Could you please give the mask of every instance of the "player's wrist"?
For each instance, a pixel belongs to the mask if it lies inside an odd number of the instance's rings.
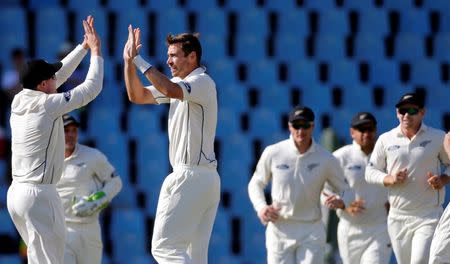
[[[151,64],[146,61],[138,54],[138,55],[134,57],[132,61],[133,61],[134,65],[138,68],[141,73],[144,74],[152,67],[154,67]]]

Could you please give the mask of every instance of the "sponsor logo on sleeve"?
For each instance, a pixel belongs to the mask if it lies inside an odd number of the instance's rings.
[[[185,85],[186,89],[188,92],[189,93],[191,93],[191,89],[192,89],[189,83],[184,81],[182,83]]]
[[[401,147],[398,145],[391,145],[393,146],[389,146],[387,149],[387,151],[394,151],[399,149]]]
[[[308,170],[311,171],[315,168],[319,166],[319,164],[317,163],[312,163],[314,164],[309,164],[307,167]]]
[[[353,171],[359,171],[363,168],[362,167],[361,165],[350,165],[349,167],[348,165],[348,170]]]
[[[285,170],[289,169],[289,165],[285,164],[279,164],[281,165],[277,165],[276,168],[281,170]]]
[[[426,140],[424,141],[419,144],[421,147],[426,147],[430,142],[431,144],[431,140]]]
[[[66,101],[66,102],[70,101],[71,97],[71,92],[69,91],[65,92],[64,91],[63,95]]]

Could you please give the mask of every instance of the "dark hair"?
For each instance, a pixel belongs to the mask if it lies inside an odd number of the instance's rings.
[[[197,56],[197,62],[199,66],[200,64],[202,53],[202,48],[199,39],[199,34],[197,33],[180,33],[182,34],[173,35],[169,34],[166,39],[166,44],[169,45],[177,43],[182,43],[182,49],[184,52],[185,56],[189,55],[191,52],[195,52]]]

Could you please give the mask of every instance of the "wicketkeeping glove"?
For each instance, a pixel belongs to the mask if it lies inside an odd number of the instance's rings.
[[[99,191],[94,193],[89,196],[85,196],[80,199],[77,201],[75,200],[73,206],[72,204],[72,209],[73,211],[76,216],[83,217],[90,216],[99,211],[103,209],[107,206],[109,202],[107,199],[106,195],[103,191]]]

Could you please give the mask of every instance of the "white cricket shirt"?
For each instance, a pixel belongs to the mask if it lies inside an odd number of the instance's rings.
[[[337,158],[343,169],[345,177],[351,189],[353,196],[353,200],[360,199],[365,200],[365,211],[354,216],[350,215],[345,210],[337,210],[337,213],[341,220],[347,221],[353,224],[358,224],[377,225],[381,223],[386,223],[387,215],[385,204],[388,201],[387,190],[381,186],[367,183],[365,179],[365,170],[370,156],[365,154],[361,149],[362,147],[354,141],[352,144],[344,146],[332,153]]]
[[[158,103],[170,103],[168,123],[169,143],[169,156],[172,167],[179,165],[189,165],[213,167],[217,166],[214,150],[214,142],[217,119],[217,101],[216,86],[214,82],[205,71],[205,68],[199,67],[190,73],[186,78],[182,79],[175,77],[170,80],[176,83],[183,89],[183,100],[173,99],[164,96],[153,86],[145,87],[150,90]]]
[[[97,96],[102,89],[103,75],[103,58],[98,56],[92,56],[90,65],[86,80],[81,84],[70,91],[63,93],[48,94],[38,91],[25,88],[14,97],[11,107],[11,116],[10,121],[12,138],[11,142],[12,156],[12,175],[14,181],[38,184],[54,184],[58,182],[61,176],[64,156],[64,148],[65,142],[62,115],[87,104]],[[79,44],[75,49],[62,60],[63,66],[56,74],[56,86],[59,87],[73,72],[87,53]]]
[[[444,150],[443,145],[444,132],[440,130],[429,127],[422,123],[421,127],[417,133],[411,140],[403,135],[399,126],[381,135],[376,143],[368,165],[366,169],[365,177],[367,182],[377,184],[384,187],[383,180],[386,175],[393,174],[407,167],[408,180],[404,183],[393,186],[388,188],[390,207],[390,212],[399,215],[426,215],[442,206],[445,194],[445,188],[438,190],[433,190],[427,182],[427,172],[440,175],[442,170],[440,165],[444,165],[444,173],[449,175],[450,169],[448,166],[450,162],[447,155]]]
[[[110,164],[105,156],[99,150],[79,144],[78,143],[72,155],[64,159],[64,163],[62,176],[60,180],[57,184],[57,190],[62,200],[65,213],[65,218],[67,222],[90,223],[98,219],[98,213],[88,217],[79,217],[75,216],[72,210],[72,197],[80,198],[101,190],[105,192],[109,201],[113,199],[122,188],[122,182],[119,176],[116,175],[115,168]]]
[[[342,170],[336,158],[329,152],[313,141],[307,152],[300,154],[292,138],[290,138],[265,148],[258,163],[257,167],[248,186],[249,197],[256,211],[259,212],[263,207],[267,205],[264,194],[264,189],[272,180],[271,195],[273,201],[281,206],[280,216],[285,219],[296,221],[304,221],[313,222],[321,219],[321,211],[320,196],[326,182],[338,193],[343,194],[348,188]],[[344,195],[343,199],[348,202]]]

